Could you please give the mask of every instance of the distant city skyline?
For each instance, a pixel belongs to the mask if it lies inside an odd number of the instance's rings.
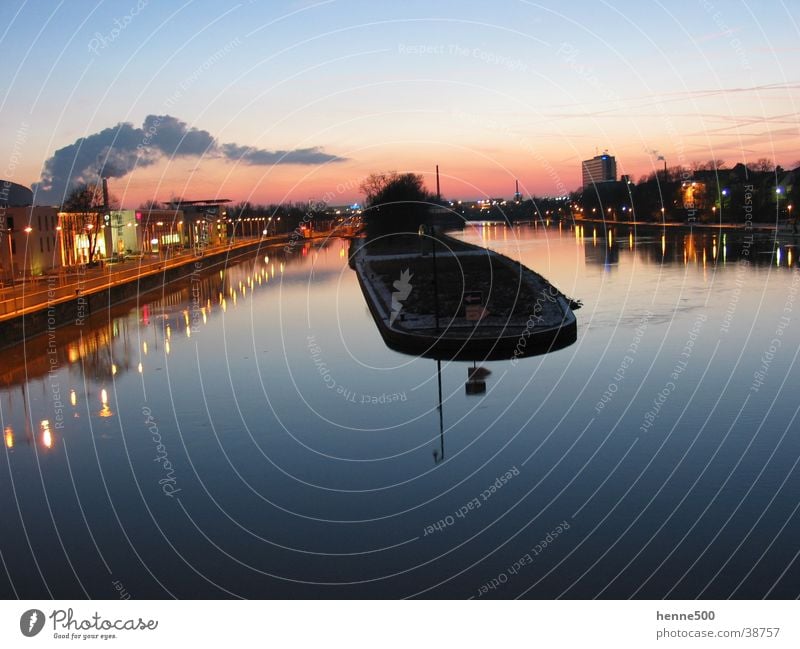
[[[99,5],[5,2],[0,9],[0,49],[7,80],[1,93],[0,177],[37,188],[37,202],[57,203],[64,187],[104,170],[124,208],[152,199],[222,197],[261,203],[300,201],[334,195],[340,205],[360,200],[359,180],[380,169],[422,173],[433,188],[435,164],[439,164],[443,196],[462,200],[512,195],[518,178],[522,195],[560,195],[581,187],[581,162],[607,149],[617,160],[617,172],[635,179],[664,167],[723,159],[728,166],[765,157],[787,168],[800,161],[797,24],[788,4],[734,5],[710,2],[644,3],[536,3],[518,0],[495,3],[411,2],[396,6],[356,1],[244,3],[229,8],[208,1],[158,3],[134,0]]]

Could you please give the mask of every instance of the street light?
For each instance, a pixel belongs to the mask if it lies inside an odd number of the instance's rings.
[[[29,243],[26,236],[26,250],[25,257],[28,258],[31,269],[30,273],[32,278],[32,260],[30,259],[29,248]],[[28,235],[34,230],[30,225],[24,228],[24,232]],[[24,278],[25,268],[23,268],[23,282]]]

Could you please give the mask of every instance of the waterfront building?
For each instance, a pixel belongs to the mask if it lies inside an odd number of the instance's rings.
[[[94,211],[85,212],[58,212],[58,219],[61,236],[62,259],[65,266],[74,266],[87,263],[91,260],[99,260],[107,257],[111,248],[106,246],[105,226],[103,215]],[[90,255],[90,250],[94,251]]]
[[[165,209],[141,209],[133,211],[127,210],[112,214],[112,224],[116,218],[121,224],[117,227],[116,246],[136,245],[136,252],[168,254],[172,251],[182,249],[191,246],[190,231],[184,217],[184,212],[180,209],[170,207]]]
[[[89,263],[89,246],[94,246],[95,250],[92,256],[93,260],[108,260],[132,255],[164,252],[189,245],[185,233],[182,210],[160,209],[140,210],[112,210],[105,214],[65,212],[59,212],[58,217],[62,233],[64,265],[75,265]],[[99,232],[95,241],[95,231]]]
[[[226,205],[230,203],[230,199],[219,199],[185,200],[181,199],[168,202],[168,209],[174,212],[182,214],[182,221],[186,227],[181,229],[182,244],[197,249],[202,249],[206,247],[227,244],[229,236],[229,220]]]
[[[53,207],[38,206],[12,207],[3,205],[0,221],[0,228],[3,240],[0,246],[0,259],[3,281],[8,282],[13,278],[25,276],[40,275],[61,266],[63,262],[60,241],[61,237],[57,209]]]
[[[30,188],[8,180],[0,180],[0,213],[4,208],[11,207],[23,207],[33,205],[33,194]]]
[[[605,153],[582,162],[582,185],[585,190],[596,184],[616,181],[617,170],[615,157]]]

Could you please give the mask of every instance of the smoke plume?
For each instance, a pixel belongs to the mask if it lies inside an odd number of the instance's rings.
[[[71,188],[76,184],[96,182],[100,176],[120,179],[138,167],[146,167],[166,158],[208,156],[227,159],[249,165],[270,165],[285,164],[315,165],[345,160],[324,152],[318,148],[273,151],[230,143],[219,143],[208,131],[190,127],[184,122],[170,115],[147,115],[141,128],[125,122],[79,139],[69,145],[57,150],[44,164],[40,181],[33,185],[36,204],[60,205]]]

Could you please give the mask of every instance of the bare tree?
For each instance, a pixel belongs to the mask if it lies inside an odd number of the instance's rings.
[[[696,162],[696,161],[692,163],[691,167],[693,171],[715,171],[724,169],[725,162],[722,160],[711,159],[703,163]]]
[[[407,173],[399,174],[395,172],[371,174],[362,182],[360,189],[365,193],[368,206],[374,206],[402,202],[427,202],[434,198],[424,187],[424,177],[420,174]]]
[[[372,173],[363,180],[359,188],[365,194],[367,203],[369,203],[384,190],[387,186],[398,178],[398,173],[392,170],[387,172],[380,172]]]
[[[683,179],[686,174],[688,170],[681,165],[677,165],[669,168],[668,173],[665,179],[664,178],[665,182],[679,182]]]
[[[429,206],[437,199],[425,189],[423,176],[419,174],[390,172],[372,174],[363,181],[360,187],[365,194],[367,208],[364,212],[364,217],[369,233],[388,232],[415,232],[427,217]]]
[[[61,210],[70,216],[66,219],[69,234],[81,234],[85,232],[88,240],[88,260],[91,265],[96,255],[99,238],[102,234],[104,223],[103,219],[104,205],[102,189],[96,185],[81,184],[74,187],[68,195],[62,205]],[[108,209],[116,208],[120,204],[115,197],[110,197]],[[70,241],[74,238],[70,236]]]
[[[154,199],[148,199],[140,204],[138,207],[139,210],[150,212],[150,211],[162,209],[162,204]]]
[[[254,211],[253,205],[248,201],[241,201],[233,206],[232,211],[238,218],[245,218],[251,216]]]
[[[755,161],[752,165],[748,165],[752,170],[760,172],[770,172],[774,171],[774,165],[772,161],[767,158],[762,157]]]

